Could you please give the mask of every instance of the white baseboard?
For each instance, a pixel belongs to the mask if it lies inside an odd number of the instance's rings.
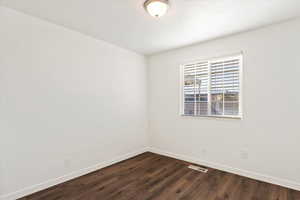
[[[92,172],[98,170],[116,163],[130,158],[145,152],[149,150],[148,148],[144,148],[140,150],[135,152],[128,153],[110,160],[82,169],[73,172],[60,177],[45,181],[45,182],[28,187],[15,192],[3,195],[0,196],[0,200],[14,200],[28,195],[45,189],[53,186],[67,181],[81,176]]]
[[[228,172],[242,176],[257,180],[273,184],[282,186],[288,188],[300,191],[300,183],[299,183],[292,181],[274,177],[258,173],[240,169],[228,166],[203,160],[198,159],[194,157],[190,157],[185,155],[176,154],[169,152],[164,151],[160,149],[154,148],[152,148],[152,147],[148,149],[149,151],[158,154],[163,155],[181,160],[182,160],[200,165],[206,166],[212,168]]]

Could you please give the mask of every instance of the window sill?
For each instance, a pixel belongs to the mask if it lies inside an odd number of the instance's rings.
[[[222,115],[223,116],[217,115],[208,115],[204,116],[203,114],[203,116],[197,115],[189,115],[181,114],[182,117],[186,117],[199,118],[218,118],[229,119],[233,119],[242,120],[243,118],[242,116],[238,116]]]

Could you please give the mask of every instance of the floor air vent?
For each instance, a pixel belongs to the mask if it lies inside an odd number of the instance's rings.
[[[208,171],[208,169],[198,166],[193,165],[189,165],[188,168],[198,171],[203,173],[207,173]]]

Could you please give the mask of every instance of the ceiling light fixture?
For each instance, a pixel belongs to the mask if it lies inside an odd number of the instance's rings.
[[[167,11],[169,7],[169,1],[167,0],[147,0],[144,4],[144,6],[147,12],[152,16],[158,18],[164,15]]]

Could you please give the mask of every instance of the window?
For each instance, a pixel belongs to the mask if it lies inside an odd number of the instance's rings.
[[[214,59],[183,65],[181,71],[182,83],[182,97],[181,114],[187,116],[206,116],[225,117],[240,118],[242,117],[241,96],[241,87],[242,55],[237,55],[239,56],[227,57],[218,59]]]

